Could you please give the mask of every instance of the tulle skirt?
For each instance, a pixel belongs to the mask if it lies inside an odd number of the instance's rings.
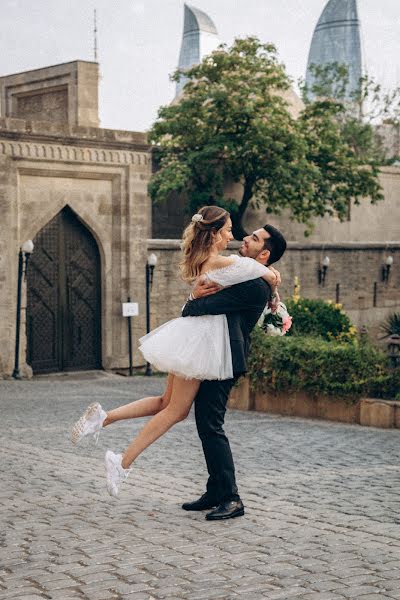
[[[228,325],[226,315],[207,315],[198,317],[180,317],[167,322],[141,338],[139,348],[145,359],[160,371],[176,374],[187,379],[212,380],[221,380],[233,378],[232,359]]]

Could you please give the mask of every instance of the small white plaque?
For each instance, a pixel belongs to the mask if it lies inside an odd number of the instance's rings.
[[[139,307],[138,303],[133,302],[129,302],[127,303],[122,303],[122,315],[125,317],[138,316],[139,314]]]

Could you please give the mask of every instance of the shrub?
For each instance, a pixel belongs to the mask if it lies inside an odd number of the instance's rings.
[[[370,396],[375,398],[390,399],[400,400],[400,368],[396,368],[388,371],[375,379],[372,383],[370,390]]]
[[[296,302],[290,299],[287,303],[287,309],[293,320],[292,328],[287,334],[294,336],[316,336],[321,337],[326,340],[330,340],[334,339],[338,340],[349,341],[355,338],[357,331],[352,325],[348,317],[343,310],[341,305],[329,303],[319,299],[311,299],[301,298]]]
[[[249,361],[249,374],[253,387],[261,391],[287,392],[304,391],[314,395],[324,394],[330,396],[345,397],[354,401],[363,396],[369,396],[394,398],[396,387],[395,374],[387,368],[387,359],[385,354],[366,341],[362,344],[351,344],[307,336],[287,336],[278,338],[267,336],[261,328],[255,328],[252,335],[252,343]]]

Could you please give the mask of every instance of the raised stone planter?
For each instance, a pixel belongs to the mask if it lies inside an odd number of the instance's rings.
[[[289,394],[283,393],[258,393],[251,389],[249,380],[244,377],[232,391],[228,406],[235,409],[244,410],[253,410],[275,414],[313,418],[318,418],[335,421],[385,428],[400,428],[400,402],[371,399],[362,399],[353,404],[345,399],[320,396],[316,398],[303,392]]]

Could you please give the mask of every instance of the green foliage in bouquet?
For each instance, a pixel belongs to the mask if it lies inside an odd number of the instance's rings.
[[[362,396],[369,397],[395,398],[398,388],[400,370],[388,370],[386,355],[367,341],[362,344],[352,344],[334,341],[328,341],[317,337],[305,336],[295,336],[273,337],[267,336],[261,328],[255,328],[252,335],[252,342],[249,360],[249,375],[253,388],[261,391],[288,392],[303,391],[317,396],[321,394],[333,397],[347,398],[350,402],[355,401]]]
[[[318,299],[313,299],[301,298],[297,301],[289,300],[286,304],[288,311],[292,318],[293,322],[292,326],[286,335],[297,336],[309,336],[320,337],[326,340],[351,341],[355,339],[357,332],[356,328],[352,325],[348,317],[340,304],[334,304]]]

